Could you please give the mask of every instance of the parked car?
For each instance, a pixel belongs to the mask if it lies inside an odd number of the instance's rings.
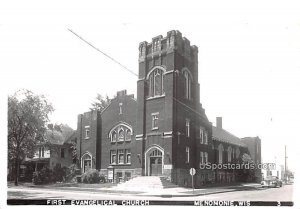
[[[276,176],[267,176],[261,183],[262,187],[282,187],[282,181]]]

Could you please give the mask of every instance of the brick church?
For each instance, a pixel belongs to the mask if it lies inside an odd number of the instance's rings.
[[[222,118],[217,118],[217,124],[215,128],[208,119],[200,102],[200,85],[198,81],[198,49],[196,45],[191,45],[189,40],[178,31],[168,31],[167,37],[160,36],[154,37],[150,43],[146,42],[139,43],[139,73],[137,83],[137,98],[127,94],[126,90],[118,92],[116,97],[112,99],[109,105],[101,112],[95,110],[78,115],[77,140],[77,150],[80,167],[83,173],[92,168],[99,170],[101,174],[108,176],[108,169],[114,168],[114,180],[121,181],[138,176],[163,176],[181,186],[188,186],[192,184],[189,172],[190,167],[196,169],[195,181],[198,186],[206,183],[225,182],[233,182],[238,180],[238,172],[231,169],[200,169],[200,163],[217,163],[221,164],[238,162],[244,153],[250,155],[253,162],[261,163],[261,150],[260,139],[256,137],[238,138],[222,128]],[[261,174],[260,169],[255,169],[251,180],[259,181]]]

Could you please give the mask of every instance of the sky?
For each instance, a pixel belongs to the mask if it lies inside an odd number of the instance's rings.
[[[217,116],[223,117],[223,128],[239,137],[258,136],[262,139],[262,154],[263,162],[271,162],[284,163],[284,146],[287,145],[288,157],[288,167],[294,171],[297,167],[299,138],[300,110],[299,94],[300,90],[300,18],[299,7],[296,1],[218,1],[122,1],[118,0],[108,1],[83,1],[52,1],[46,2],[30,1],[8,1],[0,7],[0,62],[1,108],[1,124],[5,124],[7,112],[7,96],[20,89],[28,89],[38,94],[44,94],[56,109],[50,117],[51,122],[67,124],[76,130],[77,115],[87,111],[98,93],[112,97],[120,90],[126,89],[129,94],[136,94],[136,84],[137,78],[85,43],[67,30],[70,29],[133,71],[138,73],[138,47],[140,42],[145,41],[151,42],[152,37],[159,35],[165,36],[169,30],[178,30],[189,39],[192,45],[197,45],[199,49],[198,60],[199,64],[200,99],[210,121],[214,124]]]

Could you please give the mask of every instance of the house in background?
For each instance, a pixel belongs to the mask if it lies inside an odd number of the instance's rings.
[[[76,132],[66,125],[62,126],[56,126],[49,125],[46,131],[45,136],[45,142],[38,144],[35,149],[35,155],[31,158],[26,157],[20,166],[20,180],[25,180],[31,181],[33,172],[38,171],[45,167],[52,169],[56,166],[65,167],[69,167],[74,162],[73,159],[72,149],[73,143],[76,143]]]

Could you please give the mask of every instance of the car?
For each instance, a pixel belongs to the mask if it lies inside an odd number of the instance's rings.
[[[262,187],[282,187],[282,181],[276,176],[267,176],[261,183]]]

